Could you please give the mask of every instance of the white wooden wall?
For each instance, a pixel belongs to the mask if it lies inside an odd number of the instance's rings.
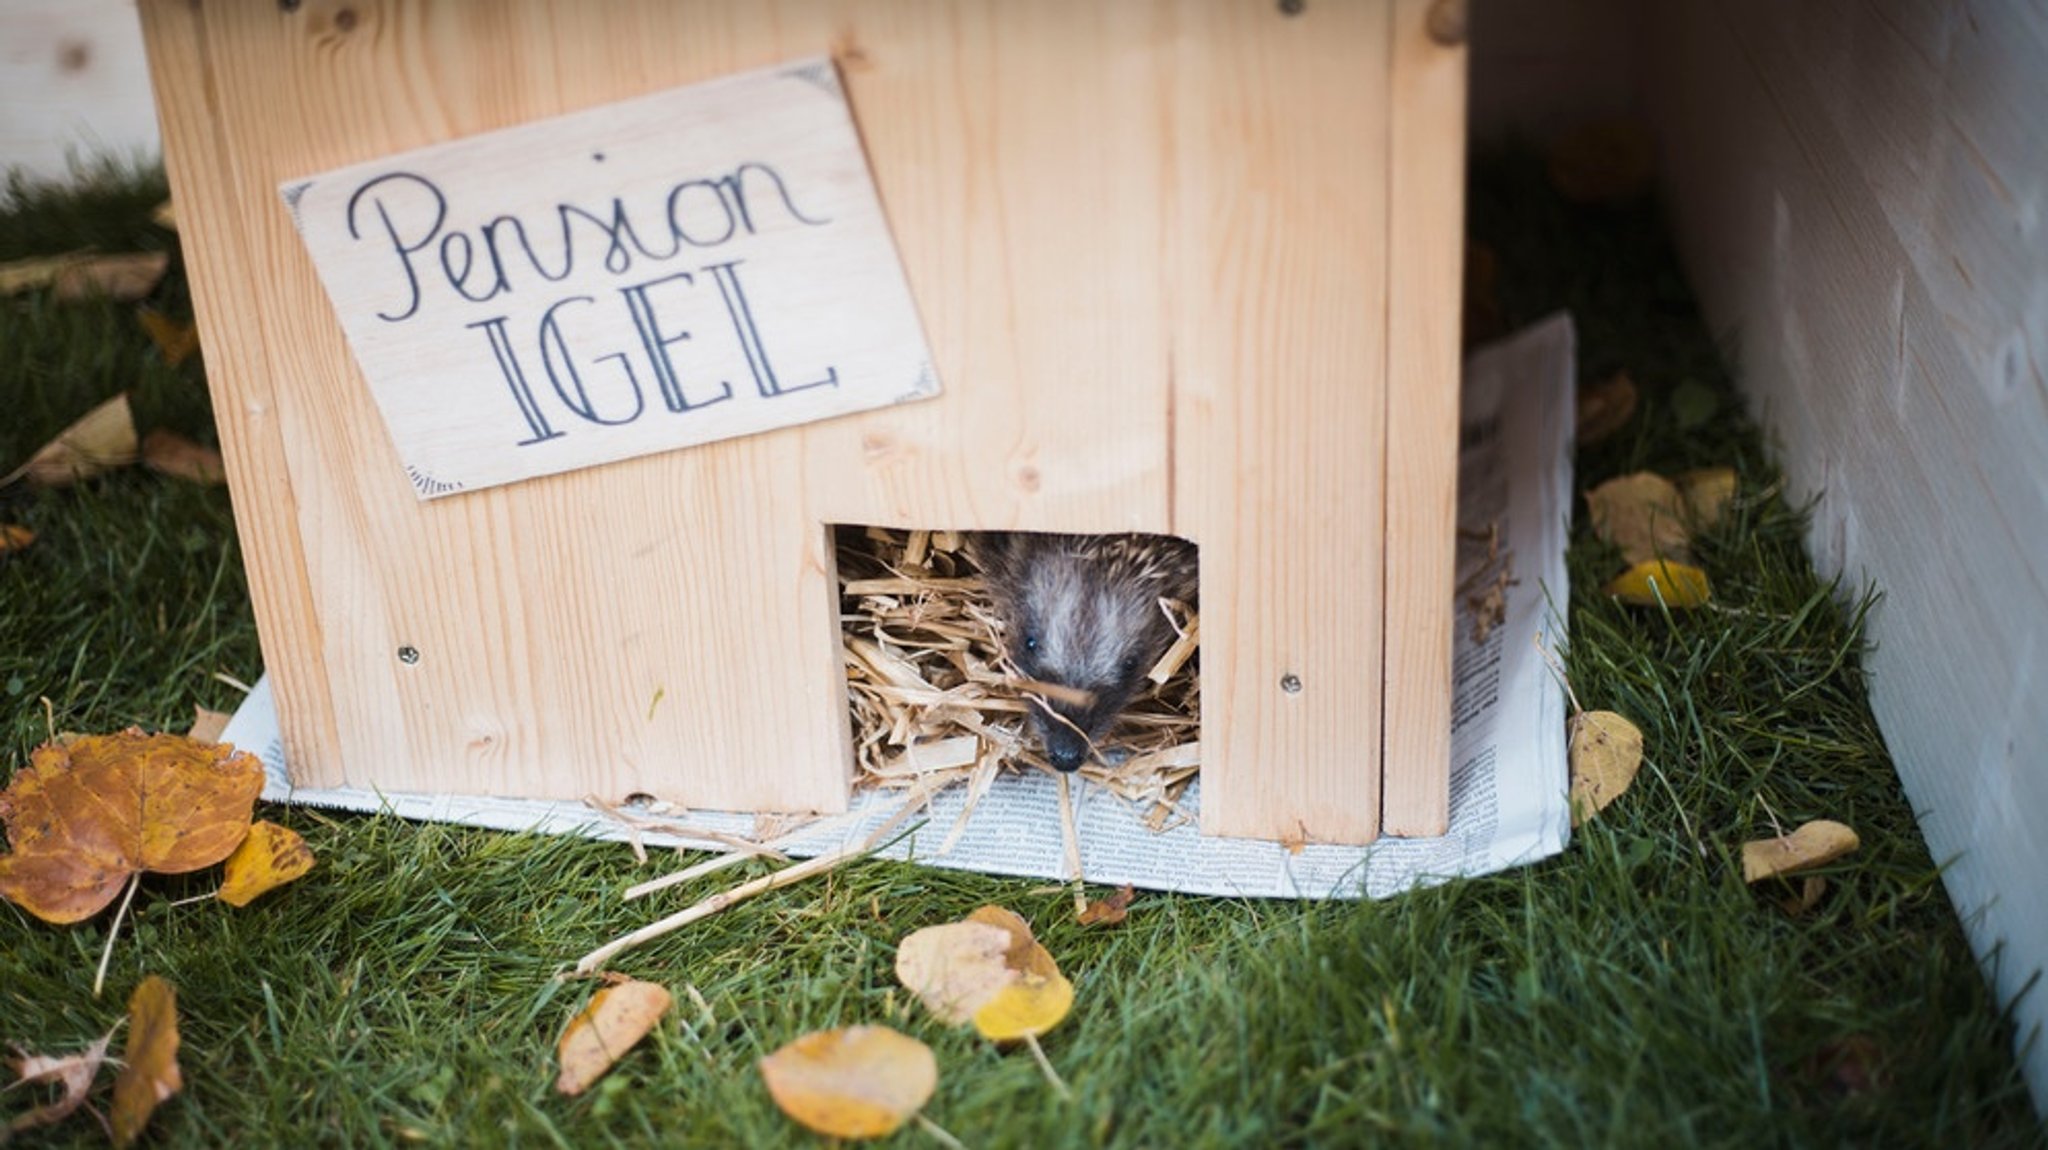
[[[22,169],[38,179],[54,180],[66,177],[70,155],[86,159],[106,155],[154,158],[159,152],[158,132],[134,0],[0,0],[0,173]]]
[[[1875,580],[1886,596],[1872,619],[1872,701],[1933,855],[2002,999],[2011,999],[2048,960],[2048,608],[2048,8],[2018,0],[1860,2],[1856,0],[1677,0],[1657,6],[1646,40],[1645,96],[1663,139],[1666,180],[1687,265],[1713,327],[1737,336],[1743,383],[1777,443],[1796,497],[1821,493],[1809,545],[1823,569]],[[2038,1034],[2027,1068],[2037,1108],[2048,1109],[2048,1034]],[[2036,986],[2017,1010],[2021,1031],[2048,1029],[2048,986]]]

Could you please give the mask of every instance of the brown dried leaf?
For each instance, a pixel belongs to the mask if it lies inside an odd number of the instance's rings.
[[[113,1142],[116,1147],[127,1147],[141,1134],[156,1106],[182,1090],[182,1074],[176,1058],[180,1043],[174,987],[156,975],[146,976],[133,993],[129,1001],[130,1023],[124,1058],[125,1066],[115,1083],[112,1110]]]
[[[1571,778],[1569,796],[1572,824],[1577,827],[1597,814],[1627,790],[1640,768],[1644,741],[1640,730],[1624,716],[1610,711],[1592,711],[1573,716],[1568,725],[1568,754]]]
[[[1745,882],[1753,883],[1769,877],[1792,874],[1831,862],[1857,849],[1861,842],[1852,828],[1833,820],[1815,820],[1802,825],[1788,835],[1745,843],[1742,852]]]
[[[1634,606],[1655,606],[1661,600],[1672,608],[1691,608],[1704,605],[1712,597],[1707,575],[1699,568],[1683,563],[1652,559],[1635,565],[1605,586],[1606,592]]]
[[[141,459],[145,466],[159,473],[205,485],[217,485],[225,480],[225,468],[219,452],[166,429],[158,428],[151,431],[141,442]]]
[[[67,302],[103,297],[120,302],[131,302],[147,296],[164,276],[169,264],[169,254],[165,252],[145,252],[80,257],[59,268],[54,276],[54,297]]]
[[[1618,372],[1579,390],[1577,404],[1576,438],[1579,446],[1583,447],[1598,443],[1627,426],[1637,410],[1638,392],[1631,376],[1625,371]]]
[[[652,1029],[673,1004],[673,996],[664,986],[644,981],[628,980],[600,989],[566,1029],[558,1043],[559,1074],[554,1088],[563,1095],[574,1096],[583,1092]]]
[[[229,855],[247,834],[252,809],[265,777],[260,761],[231,747],[204,745],[174,734],[145,735],[133,728],[118,734],[86,737],[36,748],[28,767],[16,771],[0,798],[0,824],[5,826],[12,853],[0,855],[0,894],[50,923],[79,922],[103,909],[135,872],[184,873],[217,863]]]
[[[242,907],[268,891],[302,877],[311,870],[315,862],[313,853],[298,832],[264,819],[251,825],[248,834],[226,859],[223,883],[216,897],[232,906]]]
[[[20,1051],[15,1063],[18,1085],[46,1082],[59,1084],[64,1092],[58,1099],[15,1116],[5,1129],[0,1129],[0,1144],[4,1144],[11,1134],[42,1126],[52,1125],[69,1116],[84,1102],[93,1080],[104,1060],[107,1047],[111,1038],[110,1034],[102,1037],[80,1052],[64,1056],[42,1056]]]
[[[36,452],[28,461],[0,480],[1,487],[24,477],[37,486],[60,487],[95,476],[113,468],[133,462],[137,455],[137,436],[126,393],[119,394],[93,409]]]
[[[171,231],[178,231],[178,219],[174,201],[167,199],[153,210],[151,214],[151,221]]]
[[[200,346],[195,323],[178,321],[153,310],[142,310],[139,315],[139,321],[165,360],[173,366],[179,365],[193,354]]]
[[[194,721],[186,736],[196,742],[208,744],[218,743],[231,718],[230,714],[211,710],[194,705]]]
[[[859,1026],[804,1034],[758,1062],[759,1071],[777,1106],[803,1126],[829,1137],[857,1139],[878,1138],[896,1131],[922,1108],[936,1090],[937,1062],[926,1045],[885,1026]]]
[[[1818,875],[1808,875],[1803,880],[1800,892],[1795,895],[1789,895],[1779,901],[1779,908],[1789,916],[1797,917],[1810,911],[1817,905],[1828,886],[1827,877]]]
[[[1591,523],[1596,536],[1617,546],[1628,563],[1635,564],[1658,558],[1687,560],[1690,536],[1685,521],[1684,502],[1677,487],[1667,479],[1650,472],[1639,472],[1607,481],[1586,493]]]
[[[24,526],[9,524],[0,524],[0,556],[24,550],[34,542],[36,535],[34,531]]]
[[[1102,898],[1090,901],[1077,917],[1081,925],[1114,925],[1122,923],[1128,917],[1128,908],[1135,896],[1134,886],[1127,883],[1116,891]]]

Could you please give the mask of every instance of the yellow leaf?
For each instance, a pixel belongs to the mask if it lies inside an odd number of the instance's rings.
[[[577,1096],[606,1072],[627,1051],[647,1034],[673,1003],[672,994],[662,985],[629,979],[599,990],[566,1029],[558,1044],[559,1074],[554,1087],[560,1094]]]
[[[84,737],[37,747],[27,767],[16,770],[0,797],[0,825],[5,827],[11,852],[0,855],[0,894],[49,923],[78,922],[103,910],[135,872],[185,873],[218,863],[236,848],[248,832],[253,805],[265,778],[260,761],[229,746],[200,744],[173,734],[146,735],[132,728],[120,734]]]
[[[247,835],[226,860],[223,883],[216,897],[232,906],[242,907],[268,891],[302,877],[313,868],[315,857],[300,835],[290,829],[263,819],[252,824]]]
[[[1572,824],[1578,826],[1602,810],[1629,788],[1640,767],[1644,739],[1639,729],[1626,718],[1612,711],[1593,711],[1574,716],[1569,723],[1570,801]]]
[[[884,1026],[857,1026],[802,1035],[759,1062],[760,1073],[778,1107],[800,1124],[825,1136],[858,1139],[883,1137],[897,1130],[923,1107],[936,1089],[937,1061],[925,1044]]]
[[[1830,820],[1816,820],[1802,825],[1788,835],[1745,843],[1742,852],[1745,882],[1753,883],[1766,878],[1794,873],[1830,862],[1857,849],[1861,842],[1853,829],[1841,823]]]
[[[217,485],[225,480],[224,464],[218,452],[171,431],[159,428],[151,431],[144,439],[141,446],[141,458],[144,465],[159,473],[205,485]]]
[[[24,550],[34,542],[36,535],[34,531],[24,526],[9,524],[0,524],[0,556]]]
[[[129,1002],[130,1024],[124,1056],[125,1066],[115,1083],[112,1110],[113,1143],[117,1148],[129,1145],[139,1136],[157,1105],[181,1091],[182,1078],[176,1055],[180,1044],[174,987],[156,975],[146,976],[133,993]]]
[[[1698,568],[1682,563],[1651,559],[1637,564],[1605,586],[1607,592],[1632,605],[1655,605],[1660,598],[1671,607],[1688,608],[1701,606],[1710,600],[1710,587],[1705,573]]]
[[[1723,466],[1689,471],[1678,476],[1675,482],[1692,524],[1699,529],[1710,528],[1718,523],[1728,503],[1737,490],[1737,476],[1732,468]]]
[[[166,361],[174,366],[180,364],[199,348],[196,324],[176,321],[154,310],[142,310],[139,316],[139,321]]]
[[[1010,1041],[1042,1034],[1056,1026],[1070,1011],[1074,995],[1072,984],[1055,969],[1050,975],[1026,974],[1000,991],[973,1016],[976,1029],[985,1037],[994,1041]]]
[[[151,214],[151,221],[171,231],[178,231],[178,221],[174,202],[168,199],[153,210]]]
[[[109,469],[135,461],[138,449],[137,436],[126,393],[122,393],[93,409],[36,452],[28,461],[0,480],[0,487],[24,477],[37,486],[58,487],[95,476]]]
[[[923,928],[904,938],[898,946],[895,968],[899,982],[914,993],[933,1014],[949,1025],[964,1025],[987,1002],[1019,976],[1004,960],[1011,946],[1011,934],[1002,927],[979,922],[964,921]]]
[[[1596,536],[1617,546],[1628,563],[1635,564],[1656,558],[1687,559],[1690,536],[1684,520],[1682,499],[1675,484],[1652,472],[1639,472],[1603,483],[1586,494],[1591,523]]]

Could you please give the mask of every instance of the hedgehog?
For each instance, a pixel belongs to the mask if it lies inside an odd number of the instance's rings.
[[[1197,550],[1194,544],[1171,536],[1141,534],[1084,535],[989,531],[969,538],[968,553],[982,571],[1001,627],[1005,652],[1023,677],[1067,690],[1035,696],[1031,724],[1051,765],[1062,771],[1075,771],[1093,755],[1096,740],[1111,729],[1177,635],[1161,600],[1196,605]]]

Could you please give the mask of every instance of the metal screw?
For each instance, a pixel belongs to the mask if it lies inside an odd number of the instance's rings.
[[[396,653],[399,661],[407,665],[415,665],[420,661],[421,655],[418,649],[410,645],[405,645],[398,648]]]
[[[1303,684],[1299,676],[1293,672],[1283,673],[1279,684],[1282,690],[1289,694],[1297,694],[1301,692]]]

